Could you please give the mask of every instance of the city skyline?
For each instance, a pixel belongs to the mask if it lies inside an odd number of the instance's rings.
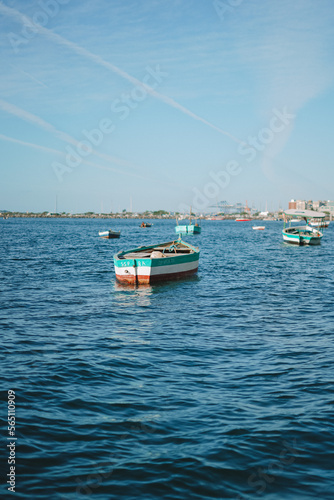
[[[328,0],[316,5],[310,0],[272,2],[267,6],[258,0],[233,2],[149,1],[139,7],[134,0],[109,2],[102,0],[93,3],[61,0],[38,1],[8,0],[0,4],[1,23],[2,77],[0,84],[0,141],[2,153],[0,204],[3,209],[23,211],[54,211],[55,197],[64,212],[115,211],[132,208],[137,211],[151,210],[187,211],[190,206],[197,212],[208,211],[220,200],[248,202],[264,209],[266,202],[287,207],[290,199],[332,199],[333,181],[331,131],[334,73],[332,66],[334,33],[334,5]]]
[[[264,215],[280,213],[288,209],[324,211],[334,216],[334,200],[303,200],[291,199],[286,207],[282,207],[281,204],[275,207],[272,202],[267,200],[264,207],[260,206],[255,206],[254,203],[249,204],[246,199],[246,203],[238,202],[233,204],[226,201],[218,201],[216,205],[207,208],[211,210],[208,210],[198,214],[191,209],[191,213],[195,215],[201,216],[218,213],[220,214],[231,215],[248,212],[251,214],[257,214]],[[25,213],[37,213],[50,215],[55,214],[70,214],[77,215],[90,213],[98,215],[119,214],[125,213],[137,216],[145,214],[154,215],[163,215],[158,212],[163,212],[167,215],[172,216],[179,213],[187,217],[190,212],[180,212],[173,210],[168,211],[163,209],[153,210],[147,208],[141,211],[132,210],[132,203],[130,199],[130,210],[117,208],[119,209],[113,211],[104,210],[103,204],[101,204],[101,210],[93,211],[78,212],[58,210],[58,200],[56,197],[54,211],[43,210],[38,212],[32,212],[26,211]],[[0,209],[0,216],[9,212],[16,213],[24,213],[20,211],[16,210],[11,211],[6,209]]]

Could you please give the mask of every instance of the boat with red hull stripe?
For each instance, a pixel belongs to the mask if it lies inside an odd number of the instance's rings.
[[[199,261],[199,249],[179,239],[179,240],[134,249],[120,252],[114,256],[114,262],[116,278],[119,282],[131,284],[148,284],[161,281],[182,279],[196,273],[198,269]]]

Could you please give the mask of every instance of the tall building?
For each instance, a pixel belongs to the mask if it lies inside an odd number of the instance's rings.
[[[303,200],[296,200],[296,209],[299,210],[305,210],[306,208],[306,202]]]
[[[296,209],[296,202],[295,200],[291,200],[289,203],[289,207],[287,208],[292,209]]]

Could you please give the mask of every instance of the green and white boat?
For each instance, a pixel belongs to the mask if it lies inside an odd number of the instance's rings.
[[[160,281],[184,278],[197,272],[199,263],[199,249],[179,239],[179,240],[118,252],[114,257],[114,262],[116,279],[121,282],[131,284],[148,284]]]
[[[190,208],[189,224],[187,225],[179,225],[179,222],[177,218],[176,221],[177,225],[175,227],[175,232],[180,235],[184,235],[191,234],[191,235],[196,234],[200,234],[201,232],[201,226],[195,221],[194,225],[193,223],[192,225],[191,214],[191,210]]]
[[[303,210],[289,209],[284,212],[284,227],[282,231],[283,241],[287,243],[299,245],[320,245],[323,234],[319,229],[314,228],[309,225],[309,220],[317,220],[321,221],[325,217],[325,213],[308,210]],[[291,224],[292,220],[297,218],[300,221],[304,219],[305,225],[295,226]]]
[[[181,235],[194,234],[200,234],[201,232],[201,226],[199,226],[196,222],[195,224],[183,225],[179,225],[175,226],[175,231],[176,233]]]

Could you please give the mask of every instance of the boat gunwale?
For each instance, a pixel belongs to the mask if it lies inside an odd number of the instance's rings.
[[[321,238],[324,234],[319,230],[310,226],[306,225],[307,226],[292,226],[283,228],[282,232],[283,234],[285,233],[289,235],[299,235],[308,237],[312,237]]]
[[[192,253],[197,254],[201,253],[200,252],[199,248],[192,245],[182,240],[172,240],[174,241],[160,243],[152,245],[139,247],[135,248],[136,249],[123,250],[114,255],[114,259],[119,260],[127,259],[125,256],[130,253],[142,252],[146,250],[153,250],[158,247],[165,245],[167,249],[168,245],[174,245],[178,243],[181,243],[190,249],[189,254],[182,254],[185,255],[189,255]],[[152,257],[146,257],[147,259],[152,260]],[[137,258],[135,257],[131,257],[128,260]],[[171,257],[171,255],[166,255],[166,257]],[[138,259],[143,259],[143,258],[138,256]],[[177,256],[183,256],[181,255],[176,255]],[[158,258],[153,260],[160,259]]]

